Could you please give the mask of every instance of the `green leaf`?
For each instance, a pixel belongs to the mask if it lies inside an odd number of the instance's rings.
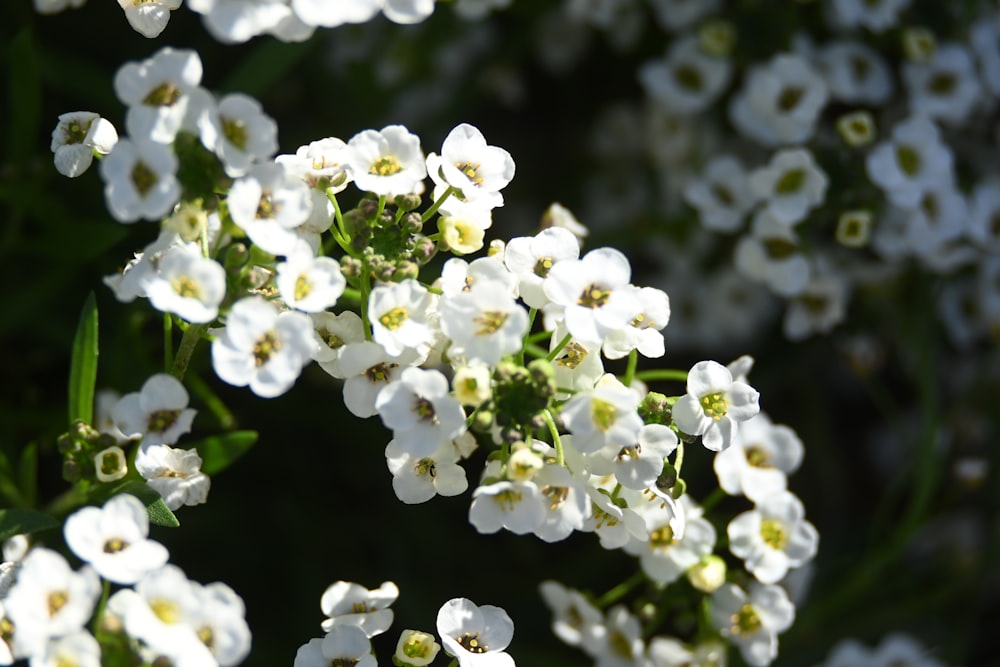
[[[248,451],[256,442],[259,436],[256,431],[242,430],[244,431],[235,431],[218,436],[209,437],[193,445],[197,450],[202,459],[201,471],[208,475],[213,475],[224,470]]]
[[[259,42],[248,55],[240,59],[236,68],[230,74],[221,86],[222,90],[228,92],[238,91],[249,95],[260,96],[294,71],[321,42],[314,38],[303,42],[289,43],[272,40]]]
[[[140,499],[146,507],[151,524],[177,528],[180,524],[176,517],[163,501],[159,493],[143,481],[131,481],[120,487],[119,491],[130,494]]]
[[[59,521],[46,514],[34,510],[19,509],[0,510],[0,542],[18,534],[28,534],[56,528],[60,525]]]
[[[98,354],[98,317],[95,294],[91,292],[88,296],[83,308],[73,343],[69,385],[69,423],[80,419],[88,423],[92,423]]]
[[[19,476],[20,486],[23,495],[29,504],[34,504],[37,494],[38,447],[36,442],[32,442],[27,445],[22,453],[19,468]]]

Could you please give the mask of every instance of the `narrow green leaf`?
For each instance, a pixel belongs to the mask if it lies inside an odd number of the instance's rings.
[[[28,534],[56,528],[60,525],[59,521],[46,514],[34,510],[21,509],[0,510],[0,542],[18,534]]]
[[[202,459],[201,471],[208,475],[213,475],[225,469],[242,456],[255,444],[259,436],[256,431],[243,430],[245,431],[235,431],[221,435],[207,438],[193,445],[197,450]]]
[[[21,455],[19,470],[19,476],[20,486],[23,495],[30,505],[34,505],[37,495],[37,482],[38,452],[37,443],[33,442],[27,445]]]
[[[141,500],[146,507],[151,524],[177,528],[180,524],[173,512],[167,507],[158,493],[144,482],[138,481],[132,481],[121,487],[121,491],[133,495]]]
[[[92,423],[98,354],[98,315],[95,295],[92,291],[88,296],[83,308],[73,343],[69,385],[69,423],[79,419],[88,423]]]

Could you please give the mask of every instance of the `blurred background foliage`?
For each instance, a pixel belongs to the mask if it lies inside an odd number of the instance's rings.
[[[120,225],[106,215],[100,179],[94,170],[73,181],[56,174],[48,141],[60,112],[97,111],[123,131],[124,108],[112,92],[112,75],[123,62],[145,58],[164,45],[198,50],[205,67],[203,85],[216,92],[241,91],[255,96],[278,122],[281,153],[327,135],[346,139],[362,129],[400,122],[419,135],[429,153],[458,122],[470,122],[514,156],[518,169],[488,237],[507,238],[533,231],[548,204],[559,200],[587,224],[600,217],[587,246],[612,245],[628,252],[636,268],[635,282],[665,288],[674,305],[662,366],[685,369],[701,358],[729,361],[748,352],[758,360],[750,378],[773,421],[793,426],[807,447],[804,465],[790,480],[822,538],[796,625],[780,638],[778,665],[818,665],[836,641],[852,635],[872,644],[891,630],[911,632],[950,665],[998,665],[993,630],[1000,621],[1000,487],[997,483],[998,356],[992,339],[959,350],[949,343],[933,303],[946,278],[913,268],[853,295],[848,319],[831,334],[792,344],[782,336],[778,304],[751,294],[755,287],[738,280],[735,298],[759,299],[759,318],[733,322],[727,302],[694,289],[729,259],[724,246],[709,252],[701,270],[683,260],[693,247],[715,243],[685,207],[665,206],[656,194],[632,206],[614,190],[641,185],[655,194],[665,177],[640,159],[601,149],[618,139],[605,131],[608,109],[642,100],[637,67],[664,52],[668,37],[645,22],[626,49],[616,35],[585,27],[555,47],[558,3],[521,0],[479,22],[463,22],[444,3],[425,24],[399,27],[380,18],[364,25],[322,30],[300,45],[260,37],[242,45],[220,45],[204,31],[198,15],[178,9],[161,37],[151,42],[129,29],[116,2],[97,2],[53,16],[36,16],[28,0],[9,0],[0,7],[3,71],[0,135],[0,261],[6,276],[0,321],[4,353],[0,358],[0,451],[16,466],[29,444],[39,448],[38,495],[43,501],[62,491],[54,439],[64,431],[70,341],[87,293],[96,292],[100,315],[99,386],[134,392],[163,362],[162,317],[144,303],[120,305],[100,282],[156,236],[150,224]],[[192,439],[227,428],[199,400],[198,382],[220,396],[239,427],[260,430],[260,443],[214,482],[208,505],[180,510],[181,529],[153,531],[192,580],[229,583],[246,601],[255,644],[247,665],[290,664],[297,646],[319,633],[319,596],[327,585],[342,578],[373,587],[390,578],[401,588],[393,631],[375,642],[385,663],[401,628],[432,630],[438,606],[456,595],[505,607],[516,623],[511,652],[522,667],[578,664],[587,658],[555,640],[536,588],[547,577],[601,594],[632,574],[638,564],[624,553],[603,551],[589,534],[554,545],[509,534],[478,536],[467,520],[468,495],[405,507],[394,497],[382,454],[389,435],[376,420],[359,421],[344,410],[337,383],[311,366],[290,393],[267,401],[216,380],[204,345],[191,368],[193,404],[200,409]],[[817,3],[733,1],[740,40],[735,55],[738,71],[788,45],[797,29],[824,30]],[[714,484],[710,455],[693,451],[684,468],[696,498]],[[945,34],[955,17],[937,2],[915,2],[918,22]],[[986,459],[990,471],[978,483],[955,476],[955,462],[970,456]],[[704,336],[691,325],[692,308],[720,321],[718,336]],[[545,45],[571,64],[542,64]],[[684,387],[664,383],[656,389],[678,395]],[[723,109],[709,111],[725,124]]]

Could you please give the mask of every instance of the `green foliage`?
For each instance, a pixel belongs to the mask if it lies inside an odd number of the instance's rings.
[[[69,383],[69,413],[68,418],[70,423],[78,419],[88,423],[92,422],[98,353],[98,316],[95,296],[92,291],[85,302],[73,344]]]
[[[257,442],[259,434],[255,431],[243,430],[206,438],[192,445],[198,452],[202,459],[201,471],[208,475],[214,475],[224,470],[241,457]]]
[[[60,522],[45,513],[26,509],[9,509],[0,511],[0,542],[19,534],[31,534],[60,527]]]

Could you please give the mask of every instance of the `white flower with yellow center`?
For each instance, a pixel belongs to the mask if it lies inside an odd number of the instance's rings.
[[[414,351],[408,350],[398,357],[388,354],[386,350],[376,342],[363,340],[359,342],[348,342],[343,349],[340,362],[340,371],[345,381],[343,395],[344,403],[351,413],[363,419],[377,414],[375,403],[380,392],[398,379],[404,369],[420,362],[422,358]]]
[[[689,435],[702,435],[702,445],[711,450],[718,451],[728,448],[732,444],[736,430],[736,423],[748,420],[759,412],[759,393],[746,383],[733,381],[731,373],[727,368],[714,361],[698,362],[688,373],[687,393],[678,400],[673,407],[672,414],[674,422],[681,431]]]
[[[463,123],[455,127],[445,139],[440,156],[434,153],[427,156],[427,170],[433,181],[439,185],[446,184],[458,191],[459,198],[471,202],[483,203],[487,209],[503,205],[503,198],[499,191],[508,184],[514,175],[515,167],[513,159],[506,150],[495,146],[488,146],[482,133],[472,125]]]
[[[199,118],[198,125],[202,143],[219,157],[228,176],[237,177],[245,175],[253,163],[270,159],[277,150],[277,124],[271,117],[265,114],[259,101],[243,93],[231,93],[221,98],[216,105],[210,105]]]
[[[347,283],[338,261],[326,256],[316,257],[308,245],[303,242],[282,262],[277,265],[276,285],[282,298],[289,307],[309,313],[318,313],[332,307],[343,293]]]
[[[368,311],[372,326],[372,334],[375,341],[384,347],[388,355],[397,356],[411,348],[421,354],[426,354],[435,339],[435,331],[431,324],[429,316],[436,305],[436,298],[415,279],[407,279],[400,282],[377,285],[372,289],[369,298]]]
[[[34,547],[20,563],[16,583],[11,587],[3,601],[6,617],[15,628],[13,654],[18,657],[40,654],[49,638],[64,636],[82,629],[91,616],[101,590],[100,579],[92,567],[86,566],[76,573],[59,553],[42,547]]]
[[[764,206],[775,219],[787,225],[793,225],[804,220],[809,211],[823,203],[828,183],[828,178],[815,161],[811,151],[798,148],[778,151],[772,157],[768,165],[756,169],[749,175],[749,186],[752,194],[758,199],[764,202]]]
[[[355,626],[363,630],[366,637],[372,637],[384,633],[391,626],[394,616],[393,610],[389,608],[399,595],[399,589],[393,581],[385,581],[378,588],[370,590],[354,582],[338,581],[326,588],[321,597],[320,605],[323,612],[327,617],[322,624],[323,631],[329,632],[339,626]]]
[[[118,70],[114,79],[114,88],[119,99],[129,107],[125,123],[129,136],[137,140],[142,139],[162,144],[172,144],[187,115],[192,92],[199,87],[203,71],[201,60],[195,51],[164,47],[146,61],[126,63]]]
[[[105,155],[111,152],[118,141],[118,135],[114,126],[107,120],[92,112],[79,111],[60,114],[58,124],[52,133],[50,148],[54,154],[54,164],[58,172],[72,179],[84,173],[91,165],[95,154]]]
[[[564,321],[569,334],[583,343],[600,344],[611,332],[620,331],[627,327],[634,314],[642,310],[634,293],[626,288],[630,285],[631,269],[628,259],[620,251],[610,248],[599,248],[589,252],[582,259],[561,261],[552,266],[542,285],[545,294],[553,304],[562,308]]]
[[[774,493],[784,491],[787,486],[787,476],[796,470],[801,463],[804,450],[802,442],[794,431],[786,425],[774,425],[766,413],[762,412],[749,420],[739,424],[739,436],[733,446],[715,455],[714,466],[721,488],[731,495],[744,495],[752,501],[758,501]]]
[[[206,503],[210,485],[210,478],[201,471],[202,460],[195,449],[180,449],[161,444],[152,444],[140,448],[135,459],[135,468],[146,481],[148,485],[160,494],[169,509],[176,510],[185,505],[191,506]]]
[[[413,193],[421,189],[423,180],[427,175],[425,161],[419,138],[401,125],[390,125],[378,131],[370,129],[362,131],[350,139],[344,154],[345,161],[352,173],[355,184],[360,190],[380,195],[392,195]]]
[[[441,371],[410,367],[402,371],[399,380],[391,383],[379,392],[375,400],[375,407],[386,426],[392,430],[398,447],[416,457],[429,456],[435,452],[441,444],[455,439],[465,431],[465,413],[457,400],[450,395],[448,380]]]
[[[815,556],[818,546],[819,535],[814,526],[804,519],[804,508],[800,500],[788,491],[781,491],[756,502],[755,509],[736,516],[729,524],[727,529],[732,553],[745,561],[746,569],[764,584],[778,583],[790,569],[802,566]]]
[[[64,528],[64,535],[68,546],[80,559],[92,565],[99,575],[111,582],[122,584],[134,584],[150,572],[159,568],[167,562],[169,555],[167,549],[157,542],[148,539],[149,521],[145,506],[137,497],[125,493],[114,496],[106,502],[102,508],[86,507],[75,512],[67,518]]]
[[[621,448],[635,445],[639,438],[643,423],[637,411],[640,400],[639,394],[619,382],[611,376],[606,376],[593,390],[576,394],[563,406],[562,417],[567,429],[573,436],[573,447],[582,454],[590,454],[608,446]]]
[[[494,533],[504,528],[518,535],[533,532],[539,528],[544,520],[547,499],[543,496],[540,488],[533,480],[524,482],[505,480],[500,480],[487,485],[479,486],[474,490],[469,512],[469,520],[478,532],[485,534]]]
[[[515,661],[505,651],[513,636],[513,623],[508,614],[501,608],[490,605],[479,606],[464,597],[447,601],[437,613],[436,628],[446,652],[457,659],[460,667],[515,667]]]
[[[178,161],[170,146],[145,140],[120,139],[110,153],[100,164],[100,174],[105,183],[104,193],[109,212],[118,222],[131,223],[140,219],[157,220],[167,215],[180,198],[181,188],[176,176]]]
[[[144,442],[174,444],[182,434],[189,432],[196,411],[188,406],[189,396],[182,383],[173,376],[166,373],[157,373],[147,379],[139,392],[132,392],[121,397],[111,410],[111,418],[125,436],[131,438],[142,437]]]
[[[617,331],[609,333],[602,346],[602,353],[609,359],[619,359],[636,350],[646,358],[658,358],[663,356],[665,352],[663,331],[670,318],[669,296],[661,290],[651,287],[638,287],[629,285],[627,289],[633,293],[638,308],[629,321],[629,326]]]
[[[212,364],[217,374],[223,381],[236,386],[248,386],[257,395],[266,398],[274,397],[284,393],[294,384],[304,366],[311,361],[311,356],[317,344],[314,338],[312,322],[306,314],[291,311],[281,312],[272,304],[261,297],[248,297],[235,302],[227,319],[226,326],[212,343]]]
[[[363,322],[360,317],[352,311],[347,310],[339,314],[332,313],[325,311],[311,314],[315,336],[319,343],[312,357],[323,370],[333,377],[342,379],[346,377],[341,368],[341,362],[348,344],[362,342],[365,338]]]
[[[942,140],[938,127],[927,116],[915,115],[894,126],[889,140],[879,143],[866,157],[866,170],[869,178],[882,189],[892,203],[903,208],[914,208],[919,204],[926,190],[932,186],[954,180],[952,151]]]
[[[519,237],[511,239],[506,245],[503,258],[504,263],[510,272],[518,276],[518,292],[521,299],[531,308],[541,308],[550,302],[541,285],[554,265],[562,260],[578,260],[580,247],[576,237],[572,232],[561,227],[550,227],[531,237]]]
[[[254,164],[244,176],[234,182],[226,199],[233,221],[244,230],[254,243],[271,254],[284,255],[294,252],[300,241],[297,229],[310,221],[312,209],[312,192],[305,182],[291,174],[280,164],[271,162]]]
[[[775,585],[762,585],[754,581],[746,592],[734,584],[726,584],[716,590],[711,599],[711,613],[712,623],[726,640],[738,647],[745,662],[752,667],[766,667],[777,657],[778,649],[777,635],[790,627],[795,618],[795,608],[782,587]]]
[[[371,643],[360,628],[349,626],[334,627],[323,639],[315,638],[300,647],[296,653],[292,667],[325,667],[330,666],[377,667],[376,657],[372,654]]]
[[[219,307],[226,295],[226,271],[217,261],[203,256],[197,243],[189,243],[171,247],[163,253],[155,268],[155,272],[143,281],[143,287],[152,305],[162,312],[173,313],[185,320],[194,323],[209,323],[217,317]]]
[[[717,538],[715,529],[702,515],[701,511],[687,495],[671,503],[661,497],[646,493],[641,497],[646,500],[634,509],[643,519],[645,526],[644,540],[633,539],[624,545],[625,551],[639,557],[643,572],[660,586],[675,582],[690,568],[698,563],[714,550]]]
[[[180,7],[183,0],[118,0],[118,4],[124,11],[127,19],[132,28],[147,38],[157,37],[165,28],[169,20],[171,11]]]
[[[453,496],[466,492],[468,485],[465,469],[457,464],[460,455],[451,441],[442,442],[434,452],[424,457],[415,456],[400,446],[396,440],[391,440],[385,450],[388,469],[393,475],[392,486],[399,500],[407,504],[419,504],[431,499],[436,495]]]
[[[479,281],[470,291],[442,297],[440,303],[442,333],[452,340],[449,355],[463,356],[469,362],[477,362],[492,366],[499,362],[503,356],[517,352],[522,347],[522,338],[529,325],[528,314],[503,284],[493,281],[483,282]]]

